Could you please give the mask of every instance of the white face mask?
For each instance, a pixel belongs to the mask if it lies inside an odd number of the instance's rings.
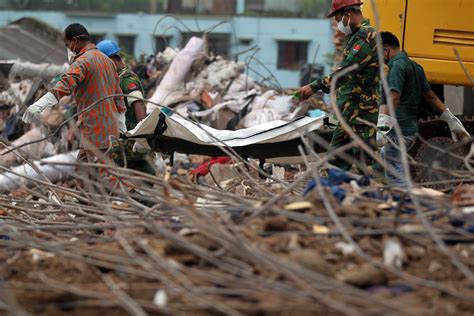
[[[344,33],[346,35],[350,35],[352,32],[352,30],[350,26],[350,15],[347,24],[347,26],[343,24],[344,17],[340,20],[342,21],[337,22],[337,26],[340,32]]]
[[[72,63],[76,55],[76,53],[72,51],[68,48],[67,49],[67,55],[69,64],[73,64]]]

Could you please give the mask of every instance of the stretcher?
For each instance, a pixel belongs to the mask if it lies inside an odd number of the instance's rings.
[[[272,158],[301,156],[298,147],[302,143],[301,136],[310,133],[316,133],[328,142],[332,134],[331,130],[327,128],[329,118],[325,115],[316,118],[306,117],[300,117],[290,121],[284,121],[278,120],[252,127],[233,131],[229,130],[218,130],[208,126],[197,123],[173,113],[167,107],[162,110],[156,109],[151,113],[132,130],[127,132],[126,136],[139,142],[144,146],[149,146],[152,151],[167,154],[180,153],[213,156],[224,156],[228,154],[224,150],[231,150],[244,158],[252,158],[262,160]],[[316,152],[325,152],[327,149],[318,144],[313,147]]]

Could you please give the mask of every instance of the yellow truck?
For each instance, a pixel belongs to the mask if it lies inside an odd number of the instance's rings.
[[[399,38],[403,50],[407,52],[411,59],[423,66],[429,81],[433,86],[435,92],[442,90],[443,85],[463,86],[472,93],[474,82],[474,0],[375,0],[375,7],[371,0],[365,0],[363,7],[364,16],[368,17],[374,26],[379,21],[378,30],[383,31],[389,31],[393,33]],[[432,183],[436,186],[443,186],[450,177],[445,173],[436,171],[439,167],[449,169],[461,169],[465,167],[464,162],[458,157],[441,152],[433,147],[444,148],[452,148],[452,153],[461,156],[465,156],[469,150],[468,146],[452,146],[447,125],[438,119],[431,117],[419,121],[419,138],[410,152],[417,162],[426,165],[413,168],[414,176],[419,182]],[[463,114],[471,114],[460,116],[469,133],[474,134],[474,104],[472,100],[464,106]]]
[[[466,71],[474,77],[474,0],[375,0],[376,8],[372,7],[372,0],[366,0],[363,6],[364,14],[375,24],[375,14],[377,10],[380,24],[379,29],[383,31],[389,31],[395,34],[400,40],[402,48],[415,61],[424,67],[429,83],[465,86],[474,87],[474,81],[469,80],[455,54],[454,47],[458,52]]]

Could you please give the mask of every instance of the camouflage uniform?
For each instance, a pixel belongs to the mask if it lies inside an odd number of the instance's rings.
[[[358,117],[376,125],[378,117],[378,106],[380,101],[379,74],[379,65],[376,46],[376,31],[370,25],[368,20],[364,20],[349,37],[343,53],[343,59],[338,71],[354,64],[359,64],[359,68],[339,79],[337,83],[336,102],[343,116],[353,131],[375,150],[377,148],[375,140],[376,132],[375,128],[363,124],[356,120]],[[333,158],[330,163],[348,171],[355,161],[359,170],[365,174],[367,173],[366,166],[373,164],[373,160],[365,157],[359,148],[355,147],[345,152],[353,162],[348,162],[340,157]],[[350,137],[343,129],[339,123],[334,132],[329,151],[334,150],[347,144],[351,141]],[[313,91],[321,90],[329,94],[331,81],[334,73],[322,79],[314,81],[311,85]]]
[[[129,168],[150,174],[155,176],[155,170],[150,162],[151,158],[149,155],[135,152],[132,150],[135,140],[122,140],[119,144],[115,144],[114,148],[112,151],[112,156],[115,162],[121,166],[124,166],[126,160],[126,166]],[[119,71],[120,87],[125,95],[135,95],[141,97],[144,95],[144,89],[137,75],[131,71],[128,67],[124,67]],[[136,117],[135,110],[132,103],[137,100],[129,96],[125,97],[126,113],[126,124],[127,130],[131,130],[136,127],[138,121]]]

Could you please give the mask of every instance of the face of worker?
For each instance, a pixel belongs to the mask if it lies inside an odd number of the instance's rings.
[[[79,53],[76,51],[78,44],[78,39],[75,37],[70,40],[68,39],[64,36],[64,41],[65,45],[70,51],[74,53]]]
[[[390,47],[386,46],[383,47],[383,51],[384,59],[385,63],[388,63],[390,61],[391,57],[391,51]]]
[[[351,13],[349,12],[345,12],[347,13],[336,13],[334,16],[334,20],[335,18],[336,23],[340,23],[341,21],[341,19],[344,26],[349,26],[349,25],[351,18]]]
[[[339,31],[346,35],[348,35],[352,34],[351,19],[351,13],[347,12],[345,13],[339,13],[334,16]]]

